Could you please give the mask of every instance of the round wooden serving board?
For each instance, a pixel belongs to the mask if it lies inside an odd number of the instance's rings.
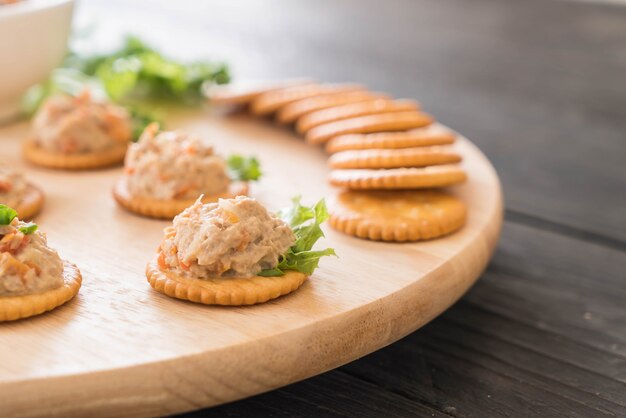
[[[25,123],[0,129],[1,157],[22,166],[27,176],[47,193],[46,205],[37,220],[41,230],[47,232],[50,245],[81,269],[85,282],[78,296],[70,303],[42,316],[0,325],[0,407],[3,416],[142,416],[172,414],[232,401],[295,382],[339,366],[396,341],[436,317],[466,292],[485,268],[498,240],[502,218],[502,199],[498,177],[486,157],[466,139],[458,141],[470,179],[467,184],[450,190],[466,201],[470,210],[466,227],[444,239],[412,244],[392,244],[366,241],[346,236],[326,227],[327,238],[317,245],[334,247],[339,257],[322,259],[321,266],[298,292],[261,305],[231,308],[204,306],[172,299],[150,289],[144,274],[145,265],[153,256],[167,222],[139,218],[117,207],[111,195],[111,187],[122,171],[121,167],[93,172],[60,172],[24,166],[18,146],[29,130]],[[291,196],[300,194],[307,205],[335,192],[326,182],[327,169],[324,151],[306,144],[287,129],[277,128],[267,121],[251,119],[243,115],[226,117],[207,112],[173,115],[167,128],[184,128],[210,139],[223,156],[233,152],[259,156],[266,176],[252,188],[252,196],[273,209],[289,205]]]

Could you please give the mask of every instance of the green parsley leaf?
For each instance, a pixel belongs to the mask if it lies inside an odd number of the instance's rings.
[[[229,156],[227,162],[230,172],[230,176],[233,180],[244,181],[258,181],[262,175],[259,161],[254,157],[245,157],[234,154]]]
[[[37,231],[38,227],[38,225],[34,223],[29,223],[19,228],[19,231],[25,234],[25,235],[29,235],[32,234]]]
[[[83,57],[84,62],[80,62],[80,56],[75,55],[73,64],[84,71],[89,75],[94,75],[100,79],[112,100],[119,102],[127,99],[142,100],[162,99],[178,102],[192,104],[197,103],[203,99],[202,91],[205,84],[210,83],[223,84],[231,81],[227,65],[205,62],[181,63],[168,58],[142,41],[135,37],[129,37],[122,48],[107,56]]]
[[[296,241],[292,247],[281,258],[277,266],[273,269],[267,269],[260,272],[259,275],[269,277],[282,275],[289,270],[293,270],[301,272],[307,275],[311,275],[318,266],[320,258],[326,256],[336,255],[334,249],[330,248],[317,251],[312,250],[315,243],[324,235],[320,225],[327,220],[329,216],[327,210],[324,199],[320,200],[314,207],[308,207],[301,205],[299,196],[292,200],[292,206],[283,210],[279,211],[278,216],[284,221],[289,224],[296,236]]]
[[[130,56],[107,60],[97,67],[95,74],[101,81],[109,97],[114,101],[119,101],[130,93],[137,85],[142,67],[141,61],[135,56]]]
[[[258,273],[259,276],[270,277],[275,277],[284,275],[283,271],[277,268],[273,268],[275,269],[265,269]]]
[[[140,137],[143,132],[148,125],[153,122],[157,122],[162,129],[164,123],[161,121],[161,117],[157,116],[153,111],[148,112],[137,106],[128,106],[127,109],[129,111],[131,118],[131,123],[133,134],[133,142],[136,142]]]
[[[138,38],[130,35],[119,49],[108,54],[87,56],[74,52],[70,52],[60,68],[56,69],[48,80],[30,89],[23,98],[22,105],[24,112],[29,115],[34,114],[46,97],[61,93],[76,95],[86,88],[100,92],[105,97],[116,103],[123,105],[145,101],[164,100],[171,102],[192,105],[197,105],[204,101],[203,90],[210,83],[222,84],[230,82],[229,70],[225,64],[208,62],[183,63],[170,59]]]
[[[318,266],[320,258],[324,256],[336,255],[335,251],[331,247],[320,251],[308,251],[293,252],[293,249],[285,255],[281,262],[280,261],[276,269],[284,272],[290,270],[296,270],[310,276]]]
[[[5,205],[1,204],[0,205],[0,225],[9,225],[13,220],[13,219],[17,217],[17,212],[13,209]]]
[[[313,209],[309,207],[302,206],[300,202],[301,198],[302,197],[298,196],[292,199],[292,206],[287,208],[281,209],[278,213],[278,217],[287,223],[292,228],[302,224],[308,220],[315,217],[315,213]]]
[[[294,231],[298,239],[294,246],[296,252],[303,251],[309,251],[317,241],[320,238],[324,236],[323,232],[319,226],[329,218],[324,200],[320,200],[312,209],[313,217],[316,221],[305,225],[301,225],[295,226]]]

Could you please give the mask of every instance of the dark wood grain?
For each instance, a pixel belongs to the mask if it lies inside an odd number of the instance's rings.
[[[346,399],[360,398],[365,390],[368,394],[362,406],[371,410],[353,409],[349,416],[381,416],[379,407],[397,396],[449,415],[474,417],[495,416],[526,417],[530,416],[611,417],[626,416],[626,310],[622,307],[626,296],[626,272],[616,272],[616,267],[626,265],[626,253],[603,246],[509,222],[504,230],[500,248],[483,278],[461,302],[427,326],[391,346],[325,375],[266,394],[204,412],[208,416],[245,416],[253,411],[279,413],[264,409],[270,404],[286,408],[293,415],[306,414],[306,409],[290,398],[299,397],[327,407],[329,415],[342,415],[340,408],[350,403]],[[328,390],[330,376],[346,381],[346,385]],[[400,414],[426,416],[427,412],[416,408],[409,414],[400,410]],[[380,391],[370,391],[372,385],[380,387]]]
[[[434,417],[448,417],[449,415],[435,407],[431,407],[420,401],[414,401],[401,394],[397,394],[392,390],[383,389],[377,383],[369,383],[360,378],[341,371],[336,371],[309,379],[299,384],[289,386],[264,395],[258,396],[249,400],[185,415],[191,417],[213,416],[217,417],[230,416],[264,416],[287,417],[297,416],[308,417],[331,416],[374,416],[397,417],[416,415]]]
[[[463,300],[429,325],[389,347],[330,373],[259,396],[190,416],[528,416],[626,417],[626,133],[626,6],[543,0],[398,0],[382,2],[376,0],[231,2],[178,0],[153,7],[147,2],[112,1],[83,4],[81,16],[104,18],[100,28],[139,32],[176,55],[184,41],[186,54],[219,57],[231,63],[236,77],[275,78],[306,75],[328,81],[357,81],[401,97],[418,98],[427,111],[472,139],[493,161],[502,179],[507,207],[506,224],[499,250],[483,278]]]

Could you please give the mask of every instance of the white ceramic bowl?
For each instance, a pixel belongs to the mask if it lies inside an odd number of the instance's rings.
[[[19,113],[20,98],[29,87],[45,79],[54,68],[60,64],[66,52],[68,38],[70,31],[74,0],[25,0],[19,3],[0,6],[0,122],[13,118]]]

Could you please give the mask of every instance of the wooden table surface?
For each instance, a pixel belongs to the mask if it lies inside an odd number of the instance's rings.
[[[356,81],[400,97],[416,98],[441,121],[470,137],[493,162],[502,180],[507,210],[502,239],[493,261],[482,278],[462,300],[436,320],[397,343],[334,371],[269,393],[187,416],[568,416],[573,417],[626,416],[626,7],[597,3],[527,0],[426,0],[368,1],[347,0],[232,2],[178,0],[153,6],[146,1],[103,0],[80,4],[77,21],[84,23],[98,17],[98,35],[105,43],[118,29],[142,34],[176,55],[217,57],[230,63],[237,77],[270,78],[308,76],[327,81]]]

